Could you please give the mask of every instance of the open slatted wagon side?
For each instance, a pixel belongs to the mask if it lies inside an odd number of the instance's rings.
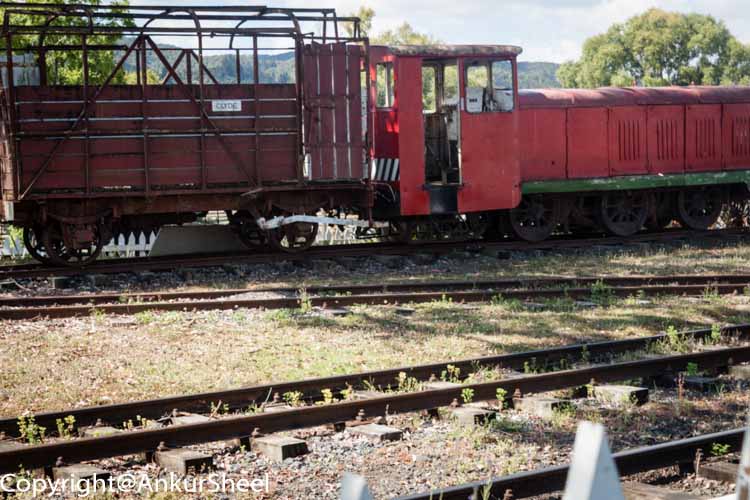
[[[268,242],[287,250],[303,249],[313,243],[321,213],[358,215],[362,224],[371,219],[372,187],[367,179],[368,139],[363,132],[361,70],[366,67],[367,39],[360,37],[357,18],[338,18],[332,9],[270,9],[263,7],[134,7],[125,12],[110,6],[6,5],[2,32],[5,45],[3,88],[0,97],[0,188],[2,192],[1,218],[24,228],[26,241],[39,259],[83,265],[94,259],[112,234],[149,231],[164,224],[189,222],[208,210],[223,210],[247,243]],[[293,82],[262,82],[263,56],[272,50],[292,53]],[[80,84],[61,85],[55,54],[73,51],[82,62]],[[214,53],[233,63],[232,80],[217,78],[207,66],[206,58]],[[95,75],[91,64],[102,51],[113,55],[113,66],[107,75]],[[14,67],[20,57],[34,61],[32,85]],[[131,68],[129,85],[122,82],[126,68]],[[18,23],[32,14],[32,23]],[[115,36],[116,43],[100,43]]]

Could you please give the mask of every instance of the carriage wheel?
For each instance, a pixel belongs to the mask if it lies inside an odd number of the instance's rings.
[[[51,260],[48,255],[44,247],[41,236],[42,231],[38,228],[28,227],[24,227],[23,232],[23,240],[25,247],[31,256],[38,261],[44,264],[50,264]]]
[[[638,232],[644,225],[648,216],[649,210],[648,196],[643,193],[634,193],[614,192],[602,196],[599,208],[599,219],[605,229],[610,233],[614,235],[623,237],[632,235]]]
[[[552,233],[557,225],[557,212],[555,200],[548,197],[540,196],[523,197],[519,206],[511,210],[508,214],[508,223],[513,234],[519,238],[531,242],[538,242],[547,239]]]
[[[654,207],[653,213],[647,218],[647,220],[645,224],[648,229],[654,231],[660,231],[668,227],[675,218],[675,196],[671,193],[656,193],[653,199]]]
[[[703,230],[707,229],[717,221],[722,211],[724,203],[722,192],[717,189],[697,189],[681,191],[677,198],[677,204],[678,220],[683,227],[695,230]]]
[[[293,253],[301,252],[308,249],[314,244],[318,231],[318,224],[299,222],[286,225],[268,231],[268,240],[273,247],[284,252]]]
[[[44,246],[52,262],[59,265],[71,267],[82,267],[94,262],[103,249],[104,243],[102,238],[103,230],[103,225],[100,223],[95,224],[93,228],[93,240],[79,248],[69,248],[65,243],[63,235],[63,229],[59,223],[53,223],[46,227],[43,233],[43,238]]]
[[[228,211],[227,213],[230,223],[241,241],[246,246],[252,249],[256,249],[262,247],[267,243],[266,238],[266,233],[259,228],[254,218],[247,211],[240,211],[233,214]]]

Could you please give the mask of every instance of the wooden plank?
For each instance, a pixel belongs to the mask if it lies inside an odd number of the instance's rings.
[[[623,493],[626,500],[698,500],[703,497],[676,491],[665,488],[642,483],[626,482],[622,484]]]

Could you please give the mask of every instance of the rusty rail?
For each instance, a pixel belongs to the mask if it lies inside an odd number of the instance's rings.
[[[159,302],[126,304],[72,305],[65,306],[5,308],[0,310],[0,320],[17,320],[41,318],[64,318],[86,316],[93,314],[129,315],[147,311],[191,311],[249,309],[294,309],[300,307],[302,299],[298,297],[281,297],[277,298]],[[463,291],[450,290],[426,292],[404,292],[331,296],[312,296],[305,299],[306,303],[314,307],[331,308],[361,305],[386,305],[426,303],[448,300],[461,303],[484,302],[499,298],[515,300],[564,299],[583,299],[592,297],[592,288],[562,288],[558,289],[517,290],[483,289]],[[749,286],[747,280],[739,283],[728,284],[629,286],[608,288],[607,293],[614,297],[678,295],[683,296],[701,296],[707,293],[722,294],[746,293]]]
[[[714,274],[710,275],[618,276],[588,277],[556,277],[512,279],[417,282],[401,282],[377,284],[354,284],[350,285],[283,287],[264,287],[252,289],[229,289],[176,292],[108,293],[0,298],[0,307],[36,307],[79,304],[136,303],[152,301],[193,300],[206,300],[226,298],[238,295],[256,293],[271,293],[297,295],[303,288],[307,294],[316,295],[369,294],[402,292],[463,291],[480,289],[497,291],[519,289],[537,289],[555,286],[560,287],[577,287],[588,286],[599,283],[611,287],[659,285],[674,285],[709,286],[720,284],[743,284],[750,285],[750,274]]]
[[[468,384],[450,388],[409,393],[390,394],[370,399],[304,407],[277,412],[237,416],[200,423],[126,432],[120,434],[27,446],[0,453],[0,474],[52,466],[58,463],[75,463],[156,450],[161,445],[175,447],[247,437],[255,430],[264,433],[272,433],[348,421],[365,416],[405,413],[447,406],[460,399],[463,390],[472,389],[475,401],[495,400],[498,389],[503,389],[506,394],[543,392],[584,385],[592,381],[609,382],[632,378],[653,376],[669,371],[680,371],[686,369],[689,363],[696,363],[707,369],[722,367],[730,364],[750,361],[750,347],[731,347],[701,352],[618,363],[482,383]]]
[[[622,451],[612,454],[620,476],[625,476],[672,466],[692,463],[699,451],[708,456],[713,445],[720,444],[728,445],[730,453],[741,450],[745,427],[698,436]],[[517,499],[553,493],[564,488],[569,466],[564,464],[531,471],[522,472],[485,481],[475,482],[413,495],[401,496],[393,500],[465,500],[469,498],[480,499],[488,486],[492,498],[506,498],[506,492],[511,491],[513,499]]]

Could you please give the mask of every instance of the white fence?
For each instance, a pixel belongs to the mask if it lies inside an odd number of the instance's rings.
[[[153,232],[148,235],[141,234],[137,237],[132,234],[127,238],[121,235],[117,238],[113,239],[103,248],[102,255],[109,257],[130,257],[143,256],[148,254],[157,235]],[[4,235],[2,239],[2,246],[0,246],[0,257],[15,259],[28,257],[28,253],[25,248],[23,242],[15,239],[9,235]]]

